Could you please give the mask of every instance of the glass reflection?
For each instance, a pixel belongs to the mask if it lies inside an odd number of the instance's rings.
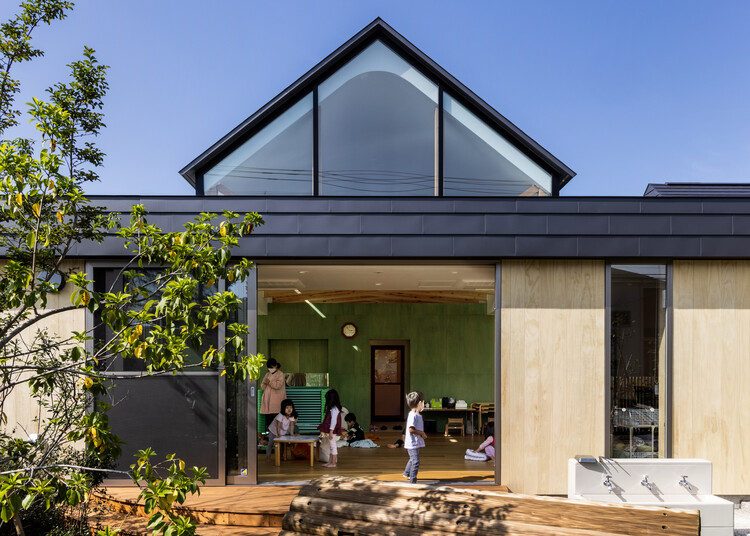
[[[313,131],[312,112],[313,104],[312,93],[302,99],[241,145],[204,175],[204,190],[207,195],[312,195],[312,139]]]
[[[376,41],[319,86],[320,180],[320,195],[393,195],[402,196],[435,195],[437,113],[438,87],[380,41]]]
[[[523,153],[475,115],[448,95],[444,93],[444,196],[465,196],[492,195],[496,196],[549,195],[552,189],[552,177]]]
[[[618,458],[653,457],[664,456],[662,440],[664,428],[663,401],[665,393],[659,386],[664,385],[666,352],[666,265],[613,265],[611,272],[611,372],[610,384],[611,394],[610,418],[611,457]]]

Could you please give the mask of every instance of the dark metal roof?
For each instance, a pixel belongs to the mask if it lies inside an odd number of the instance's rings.
[[[737,196],[746,197],[750,197],[750,183],[673,183],[669,182],[660,184],[648,184],[643,196],[650,197],[733,197]]]
[[[181,231],[184,224],[201,212],[221,213],[225,209],[237,212],[258,211],[267,223],[249,237],[243,238],[234,254],[260,261],[330,260],[345,261],[369,259],[423,261],[495,261],[505,258],[596,258],[616,260],[735,258],[750,259],[750,199],[741,197],[718,198],[620,197],[455,198],[297,197],[157,197],[92,196],[93,203],[114,211],[128,213],[132,204],[144,204],[151,212],[148,220],[166,230]],[[121,239],[111,236],[101,244],[84,243],[76,246],[72,255],[86,258],[127,257]]]
[[[447,89],[484,120],[494,127],[544,167],[548,168],[558,179],[560,188],[575,176],[574,172],[511,122],[470,90],[397,32],[381,19],[377,18],[362,30],[256,112],[245,120],[183,168],[179,172],[191,185],[196,186],[197,176],[235,148],[255,131],[266,124],[285,108],[307,93],[374,40],[381,39],[428,76]]]

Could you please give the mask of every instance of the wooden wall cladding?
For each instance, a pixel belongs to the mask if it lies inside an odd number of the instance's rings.
[[[511,260],[502,262],[501,361],[501,431],[500,436],[501,482],[515,492],[535,494],[564,494],[567,490],[567,459],[579,454],[603,454],[605,438],[604,390],[605,330],[605,264],[599,260]]]
[[[4,410],[7,416],[8,431],[14,429],[18,435],[37,433],[39,429],[38,419],[44,416],[43,409],[37,405],[29,403],[30,393],[27,383],[15,388],[11,396],[6,400]],[[30,329],[22,332],[21,336],[26,340],[31,340],[38,329],[46,329],[62,338],[68,338],[72,331],[85,331],[86,309],[78,309],[51,316],[41,321]],[[66,306],[71,304],[71,296],[74,290],[73,284],[67,284],[60,293],[48,296],[47,310]],[[62,267],[64,271],[70,268],[75,268],[81,271],[84,270],[83,263],[72,261],[67,263]]]
[[[674,313],[673,348],[673,457],[708,459],[713,462],[713,494],[746,495],[750,489],[750,420],[745,402],[750,384],[750,261],[674,261],[673,292]]]

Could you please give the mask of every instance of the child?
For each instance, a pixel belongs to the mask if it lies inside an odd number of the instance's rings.
[[[356,420],[356,415],[353,413],[348,413],[345,418],[345,422],[347,423],[347,442],[350,446],[354,441],[360,441],[365,439],[365,433],[358,424]]]
[[[471,449],[467,450],[465,458],[471,460],[476,461],[493,460],[495,459],[494,436],[494,422],[489,422],[485,428],[485,441],[476,449],[472,451]],[[486,455],[480,454],[483,449]]]
[[[406,402],[410,409],[406,425],[404,445],[408,452],[409,456],[409,461],[405,468],[403,476],[410,479],[410,483],[417,483],[417,475],[420,463],[419,453],[419,449],[425,446],[426,433],[424,431],[423,419],[421,413],[424,408],[424,397],[422,393],[418,391],[414,391],[409,393],[406,397]]]
[[[321,465],[324,467],[331,468],[335,468],[337,463],[337,453],[336,436],[340,436],[342,431],[341,422],[341,412],[342,406],[340,402],[339,396],[336,390],[332,389],[325,393],[325,417],[323,423],[317,427],[321,432],[328,435],[330,447],[330,455],[328,463]]]
[[[266,454],[267,460],[270,460],[271,452],[273,449],[275,438],[286,435],[293,435],[294,431],[294,425],[297,419],[293,401],[289,399],[284,399],[280,405],[280,412],[271,423],[268,428],[269,433],[268,440],[268,445],[266,448]]]

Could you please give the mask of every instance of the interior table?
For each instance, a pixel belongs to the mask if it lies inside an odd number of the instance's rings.
[[[281,447],[285,448],[286,444],[309,444],[310,452],[310,466],[313,467],[316,457],[319,435],[299,435],[295,436],[281,436],[274,439],[275,461],[275,466],[280,466],[281,460]]]
[[[460,413],[464,414],[464,417],[468,419],[472,423],[471,430],[471,435],[474,436],[474,418],[473,416],[476,411],[472,407],[462,408],[424,408],[422,412],[423,414],[436,413],[440,412],[441,413],[451,414]]]

